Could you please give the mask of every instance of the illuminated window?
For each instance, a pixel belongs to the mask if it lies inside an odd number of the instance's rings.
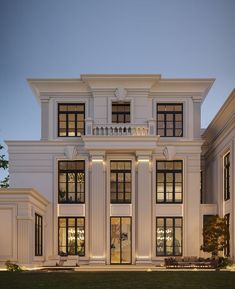
[[[113,102],[112,105],[112,123],[130,123],[130,103],[126,102]]]
[[[224,179],[224,199],[225,201],[230,199],[230,152],[228,152],[224,157],[224,177],[223,175]]]
[[[81,160],[77,161],[59,161],[58,178],[58,188],[59,192],[58,201],[60,203],[84,203],[85,201],[85,161]]]
[[[227,228],[227,234],[225,239],[225,243],[224,254],[227,258],[228,257],[230,256],[230,236],[229,232],[230,222],[230,214],[226,214],[224,217]]]
[[[168,103],[170,104],[157,104],[157,135],[159,135],[163,137],[182,137],[183,135],[183,104],[173,104]]]
[[[156,255],[159,256],[181,256],[182,254],[182,237],[183,233],[182,229],[183,227],[182,222],[182,218],[180,217],[173,217],[169,218],[157,217],[156,220]]]
[[[131,203],[131,194],[132,188],[131,190],[132,185],[131,176],[131,161],[111,161],[110,165],[111,169],[110,176],[111,198],[111,203]]]
[[[156,164],[156,202],[159,203],[182,203],[183,187],[183,163],[180,159],[176,161],[157,161]]]
[[[58,104],[58,136],[61,137],[77,137],[85,134],[85,104]]]
[[[75,255],[84,256],[85,254],[85,218],[83,217],[75,217],[77,218],[69,217],[59,217],[58,222],[59,235],[59,239],[58,254],[62,256],[69,255]]]
[[[43,254],[43,219],[41,215],[35,214],[35,256],[42,256]]]

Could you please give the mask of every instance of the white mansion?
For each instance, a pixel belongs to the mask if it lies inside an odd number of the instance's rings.
[[[201,105],[215,79],[164,79],[157,75],[81,75],[81,79],[32,79],[28,81],[41,107],[41,141],[6,141],[9,152],[10,189],[0,189],[0,263],[8,260],[29,266],[52,265],[64,258],[65,262],[78,258],[80,264],[161,264],[166,256],[206,256],[201,250],[203,221],[209,216],[216,214],[225,216],[230,230],[230,238],[224,254],[235,259],[235,92],[234,90],[206,130],[201,130]]]

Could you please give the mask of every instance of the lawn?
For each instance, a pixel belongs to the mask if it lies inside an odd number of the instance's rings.
[[[51,273],[43,272],[24,272],[20,273],[0,272],[0,289],[39,289],[43,288],[48,289],[110,289],[157,289],[215,289],[219,288],[224,289],[235,289],[235,272],[175,272],[169,271],[171,272],[55,272]]]

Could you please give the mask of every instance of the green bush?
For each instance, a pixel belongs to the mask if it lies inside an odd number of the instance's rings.
[[[218,262],[218,263],[217,267],[220,268],[226,268],[227,266],[231,266],[233,263],[231,259],[222,257],[219,257]]]
[[[16,264],[11,262],[9,260],[5,262],[6,267],[7,271],[12,272],[17,272],[22,271],[21,267],[20,266]]]

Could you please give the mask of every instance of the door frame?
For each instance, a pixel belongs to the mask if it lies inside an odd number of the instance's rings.
[[[132,263],[132,216],[110,216],[110,240],[109,244],[110,256],[110,265],[131,265]],[[111,232],[112,234],[111,225],[112,227],[111,219],[113,218],[119,218],[120,222],[120,235],[122,232],[122,221],[121,223],[122,218],[129,218],[130,220],[130,250],[131,248],[130,257],[130,262],[128,263],[112,263],[111,260],[112,257],[111,252]],[[120,243],[120,259],[121,261],[122,251],[122,240]]]

